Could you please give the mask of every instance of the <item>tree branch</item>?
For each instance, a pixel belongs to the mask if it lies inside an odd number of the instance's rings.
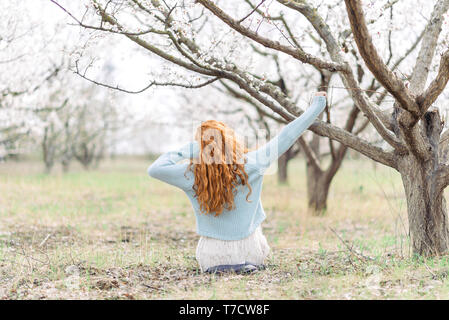
[[[141,89],[137,90],[130,90],[122,88],[115,84],[115,86],[100,82],[87,77],[85,74],[80,72],[78,65],[78,61],[75,62],[76,68],[77,69],[73,72],[78,75],[82,78],[96,85],[123,92],[133,94],[138,94],[143,92],[154,86],[170,86],[187,88],[191,89],[195,89],[203,87],[208,85],[218,80],[220,78],[218,77],[213,78],[198,84],[185,83],[169,82],[171,81],[165,82],[158,82],[153,80],[146,86]]]
[[[437,75],[434,80],[433,80],[425,91],[421,95],[417,97],[417,101],[420,106],[421,110],[427,110],[430,106],[438,97],[442,93],[446,86],[449,80],[449,49],[442,56],[440,62],[439,70]]]
[[[345,0],[348,16],[356,43],[360,53],[368,68],[379,82],[393,95],[403,109],[408,111],[413,114],[415,118],[420,118],[420,112],[419,107],[411,93],[406,87],[404,83],[386,66],[373,44],[371,36],[367,28],[361,2],[360,0]]]
[[[298,139],[298,140],[309,162],[316,170],[321,171],[322,171],[321,166],[320,168],[320,163],[315,153],[309,145],[304,139],[302,136]]]
[[[439,0],[435,5],[428,23],[425,29],[425,32],[421,43],[421,47],[412,74],[410,81],[410,90],[416,94],[417,96],[422,93],[426,83],[430,69],[431,64],[434,56],[443,21],[444,20],[443,16],[449,7],[449,0]],[[427,109],[421,109],[423,114]]]
[[[149,51],[170,62],[189,70],[200,74],[227,79],[235,83],[252,97],[266,106],[278,114],[286,120],[291,121],[304,112],[299,108],[275,86],[257,79],[242,71],[234,64],[230,63],[223,63],[213,58],[208,58],[207,65],[195,60],[193,56],[189,57],[196,63],[187,62],[168,53],[137,36],[128,34],[124,34],[124,36]],[[309,129],[319,135],[331,138],[340,142],[383,164],[396,168],[396,161],[394,153],[385,151],[381,148],[377,147],[345,130],[322,121],[316,121]],[[111,24],[117,26],[118,30],[126,32],[124,27],[117,22],[115,18],[110,15],[100,6],[96,0],[92,0],[103,21]],[[288,47],[281,46],[280,49],[284,49],[288,48],[287,52],[298,54],[299,50],[294,50]],[[200,0],[200,2],[208,4],[215,10],[216,6],[209,1],[205,0]],[[264,37],[261,39],[256,35],[257,40],[265,41]],[[346,64],[342,69],[342,73],[347,68]],[[236,27],[234,19],[232,22],[233,26]],[[333,66],[342,65],[332,63]],[[251,30],[250,35],[255,35]],[[273,44],[270,39],[268,44]]]
[[[348,72],[340,72],[341,79],[359,109],[364,113],[380,135],[399,153],[403,154],[407,152],[406,147],[388,130],[391,126],[388,116],[372,103],[360,87],[347,63],[341,54],[341,49],[331,32],[329,27],[317,13],[315,9],[310,6],[305,0],[277,0],[282,4],[303,14],[309,21],[326,44],[329,53],[333,61],[348,66]]]
[[[261,36],[249,29],[242,26],[239,22],[228,15],[210,0],[196,0],[209,10],[213,14],[233,29],[245,36],[259,43],[268,48],[283,52],[304,63],[310,64],[322,69],[326,69],[330,71],[338,71],[347,72],[347,66],[340,64],[323,60],[305,52],[300,48],[294,48],[280,44],[278,41],[272,41],[272,40]]]
[[[391,167],[397,169],[396,157],[393,152],[389,152],[379,147],[374,146],[367,141],[348,132],[340,128],[322,121],[316,121],[309,129],[318,135],[327,137],[336,140],[374,160],[383,164]]]

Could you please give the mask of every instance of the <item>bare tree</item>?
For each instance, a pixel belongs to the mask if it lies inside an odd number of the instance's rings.
[[[438,110],[434,108],[429,109],[444,89],[449,79],[449,50],[444,51],[440,59],[439,69],[430,84],[426,87],[432,61],[435,55],[444,15],[449,6],[449,0],[440,0],[436,2],[422,39],[419,53],[410,79],[410,85],[391,70],[377,51],[368,28],[361,0],[345,0],[347,16],[351,27],[351,38],[346,39],[345,46],[354,40],[366,72],[370,71],[387,93],[394,97],[394,111],[383,110],[363,91],[342,45],[334,36],[330,27],[315,8],[304,0],[277,0],[278,3],[290,9],[298,15],[306,18],[326,47],[326,55],[318,56],[307,53],[303,47],[273,39],[258,32],[259,25],[244,23],[254,10],[244,14],[242,18],[234,18],[211,0],[196,0],[200,6],[207,9],[209,20],[220,20],[239,36],[239,41],[252,41],[272,50],[280,52],[302,63],[311,65],[321,70],[337,72],[358,110],[363,114],[388,146],[377,146],[347,130],[318,119],[310,128],[316,134],[330,138],[365,155],[373,160],[395,169],[401,174],[407,199],[410,233],[414,252],[423,255],[438,255],[447,253],[449,248],[448,222],[443,190],[449,183],[449,166],[442,151],[446,149],[448,130],[442,134],[443,125]],[[152,81],[147,87],[160,84],[170,84],[192,88],[208,84],[220,79],[233,83],[252,97],[287,121],[291,121],[303,112],[294,101],[284,94],[279,86],[266,82],[227,58],[219,58],[204,48],[204,38],[200,43],[195,36],[204,29],[191,27],[193,22],[181,23],[173,17],[182,14],[191,8],[178,3],[170,6],[166,1],[141,2],[137,0],[109,1],[92,0],[92,6],[99,16],[98,24],[87,23],[71,13],[72,17],[84,28],[123,35],[141,47],[169,62],[205,77],[202,83],[193,84],[177,82],[163,83]],[[122,13],[128,11],[143,23],[140,29],[124,19]],[[167,40],[161,44],[160,38]]]

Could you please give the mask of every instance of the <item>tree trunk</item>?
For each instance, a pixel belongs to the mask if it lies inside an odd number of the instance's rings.
[[[336,150],[329,166],[325,171],[318,167],[313,165],[310,161],[307,161],[306,169],[307,173],[307,182],[308,204],[310,211],[315,215],[321,215],[325,214],[327,207],[327,199],[331,183],[342,163],[348,149],[342,145]]]
[[[295,158],[299,151],[299,149],[294,149],[294,146],[292,146],[283,154],[278,158],[278,169],[277,173],[278,177],[278,183],[281,184],[288,184],[288,163],[291,159]]]
[[[420,255],[426,256],[430,256],[447,254],[449,248],[448,219],[444,194],[444,189],[438,185],[439,151],[439,140],[442,127],[438,111],[427,112],[423,120],[424,128],[423,132],[429,140],[431,146],[428,150],[430,157],[426,162],[411,154],[400,158],[398,168],[401,175],[406,195],[408,212],[409,230],[413,252]]]
[[[69,172],[70,165],[70,161],[66,160],[61,162],[64,174],[65,173]]]
[[[310,210],[313,215],[323,215],[327,208],[327,201],[330,184],[331,180],[329,180],[326,173],[314,167],[307,163],[307,186],[308,206]]]
[[[320,169],[316,167],[307,158],[306,167],[307,187],[308,207],[313,215],[323,215],[327,207],[327,197],[330,185],[330,182],[328,183],[324,180],[325,172]],[[310,147],[318,158],[320,160],[320,137],[317,135],[313,135],[312,139],[309,144]],[[319,116],[322,118],[322,115]]]
[[[46,174],[50,174],[54,165],[54,154],[53,147],[50,145],[49,140],[47,133],[47,129],[46,127],[44,137],[42,143],[42,153],[44,165],[44,173]]]
[[[288,150],[287,152],[281,155],[278,159],[278,183],[281,184],[287,184],[288,182],[288,178],[287,167],[289,159],[288,154]]]
[[[45,166],[44,171],[45,174],[50,174],[53,168],[53,163],[45,162]]]
[[[443,194],[443,190],[436,190],[436,184],[435,173],[431,164],[422,163],[418,160],[410,157],[404,161],[404,165],[401,169],[401,174],[407,201],[409,228],[413,252],[425,256],[441,255],[447,253],[449,248],[448,223],[446,204]]]

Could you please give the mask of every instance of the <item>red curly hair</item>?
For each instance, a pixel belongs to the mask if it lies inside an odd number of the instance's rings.
[[[193,171],[195,179],[193,188],[199,203],[201,212],[205,214],[215,213],[215,216],[219,216],[224,209],[231,210],[235,208],[234,198],[238,185],[247,186],[249,190],[246,198],[247,202],[252,190],[248,180],[248,175],[245,171],[244,167],[245,161],[243,155],[249,151],[243,144],[238,141],[234,131],[222,122],[212,120],[204,121],[198,129],[195,137],[199,144],[200,148],[199,156],[196,161],[191,159],[189,168]]]

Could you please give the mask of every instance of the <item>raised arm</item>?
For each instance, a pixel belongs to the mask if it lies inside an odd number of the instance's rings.
[[[326,100],[325,93],[318,92],[313,99],[312,103],[306,111],[299,117],[284,127],[279,134],[262,147],[248,154],[248,157],[251,158],[251,162],[264,172],[266,168],[267,168],[284,153],[290,148],[301,135],[314,121],[324,109],[326,105]]]
[[[148,167],[148,174],[152,177],[178,187],[184,190],[190,188],[193,184],[193,180],[191,181],[184,175],[188,164],[184,163],[178,164],[178,162],[184,159],[191,159],[197,157],[199,148],[197,142],[192,142],[175,151],[171,151],[163,154]]]

